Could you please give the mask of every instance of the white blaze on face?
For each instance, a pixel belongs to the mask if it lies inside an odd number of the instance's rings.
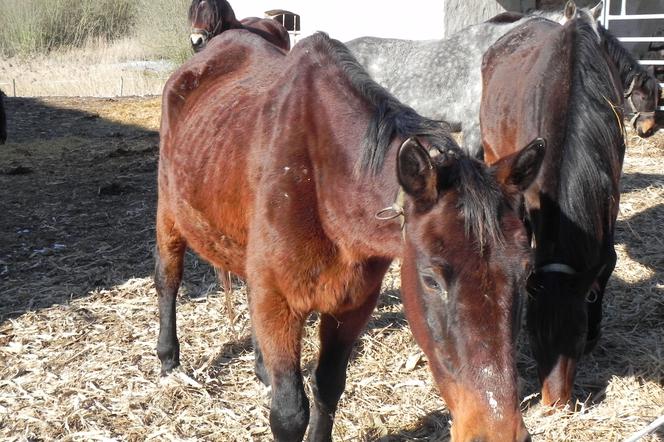
[[[495,400],[493,392],[489,391],[487,391],[486,394],[488,402],[491,408],[494,412],[496,412],[498,405],[497,401]]]

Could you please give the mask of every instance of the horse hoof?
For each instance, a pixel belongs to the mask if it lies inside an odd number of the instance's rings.
[[[172,360],[168,361],[163,361],[162,363],[161,372],[161,376],[164,377],[170,375],[173,371],[174,370],[180,366],[180,364],[179,360]]]

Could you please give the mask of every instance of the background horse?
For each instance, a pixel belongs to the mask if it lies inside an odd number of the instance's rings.
[[[480,141],[479,106],[482,92],[481,63],[484,52],[500,37],[514,28],[533,18],[544,17],[562,24],[573,17],[587,15],[596,19],[601,12],[602,2],[590,9],[577,9],[573,2],[569,2],[563,12],[540,12],[526,16],[516,13],[503,13],[485,22],[467,28],[443,40],[417,41],[363,37],[351,41],[346,44],[376,81],[383,85],[400,99],[422,114],[431,118],[440,119],[456,125],[456,130],[463,130],[465,147],[475,156],[481,156],[482,148]],[[606,43],[628,91],[633,79],[632,110],[637,116],[633,123],[639,135],[644,137],[653,133],[654,115],[658,98],[657,82],[653,75],[646,72],[614,36],[600,25],[593,23],[593,27],[606,39]],[[632,66],[632,72],[624,68]]]
[[[193,0],[190,6],[188,16],[189,22],[192,29],[190,37],[193,50],[197,52],[203,49],[211,38],[229,29],[245,29],[262,37],[273,44],[287,51],[290,50],[290,36],[282,24],[272,19],[263,19],[255,17],[249,17],[238,21],[230,4],[225,0]]]
[[[5,144],[7,137],[7,133],[6,116],[4,108],[4,99],[5,93],[0,89],[0,144]]]
[[[536,267],[528,282],[527,328],[542,384],[542,400],[545,404],[566,403],[571,397],[577,361],[585,351],[591,350],[599,337],[603,292],[615,265],[614,232],[619,200],[619,181],[625,149],[622,124],[622,88],[613,64],[598,42],[598,36],[587,18],[577,18],[563,26],[544,20],[532,20],[512,30],[487,51],[482,69],[484,83],[481,107],[482,136],[486,162],[491,163],[513,152],[522,140],[534,136],[546,136],[548,147],[540,175],[526,194],[526,207],[534,238]]]
[[[346,43],[359,61],[376,81],[384,86],[399,99],[427,117],[446,121],[456,126],[456,130],[463,130],[464,145],[472,155],[480,157],[482,153],[480,138],[479,109],[482,92],[481,63],[484,52],[500,37],[515,27],[531,19],[542,16],[562,23],[576,15],[589,14],[597,17],[601,11],[601,3],[589,10],[576,8],[573,2],[568,4],[564,12],[539,12],[535,15],[526,16],[516,13],[503,13],[485,22],[468,27],[445,39],[438,40],[418,41],[362,37]]]
[[[625,110],[634,115],[630,122],[640,137],[647,137],[653,134],[656,124],[655,113],[658,106],[660,95],[659,83],[655,77],[654,72],[643,67],[610,32],[600,25],[600,32],[606,51],[618,70],[624,91],[624,95],[627,106]]]
[[[320,312],[320,354],[313,376],[313,402],[309,440],[330,440],[337,402],[344,389],[347,363],[354,343],[375,307],[383,276],[393,258],[402,257],[402,297],[407,318],[417,341],[428,357],[431,370],[455,420],[451,431],[455,441],[521,441],[530,439],[522,421],[516,386],[515,347],[523,283],[530,260],[527,234],[516,210],[521,192],[534,180],[543,157],[543,142],[538,140],[490,168],[464,154],[440,125],[413,112],[373,81],[343,45],[321,33],[303,40],[288,54],[249,32],[232,31],[211,40],[209,47],[185,63],[169,80],[164,90],[158,184],[156,289],[159,297],[160,328],[157,351],[165,374],[179,364],[179,346],[176,334],[175,301],[182,274],[183,256],[187,245],[216,266],[228,269],[247,279],[258,378],[272,386],[270,424],[276,441],[301,441],[311,417],[300,368],[301,340],[304,322],[312,311]],[[377,213],[393,212],[390,221]]]

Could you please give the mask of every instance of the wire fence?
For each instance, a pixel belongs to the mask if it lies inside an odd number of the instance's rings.
[[[101,97],[122,97],[126,95],[152,95],[159,92],[169,77],[166,75],[151,75],[148,80],[143,79],[143,88],[136,87],[136,82],[140,80],[135,76],[127,77],[123,75],[111,80],[105,79],[102,85],[87,84],[88,88],[82,88],[89,91],[96,90],[96,93],[80,94]],[[22,96],[30,96],[53,95],[51,94],[45,94],[25,93],[25,91],[32,91],[37,90],[39,85],[50,86],[68,86],[85,84],[85,80],[80,79],[64,80],[30,80],[22,83],[20,79],[13,78],[6,80],[0,80],[0,90],[4,91],[6,95],[15,97]],[[143,93],[137,93],[137,89],[142,89]],[[56,95],[69,95],[65,93]],[[91,82],[95,80],[90,79]]]

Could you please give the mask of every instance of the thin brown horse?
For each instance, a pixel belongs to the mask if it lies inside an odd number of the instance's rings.
[[[287,54],[255,35],[241,30],[223,33],[172,75],[164,89],[158,186],[156,286],[159,298],[160,328],[157,351],[165,374],[180,364],[174,304],[182,275],[184,249],[188,246],[209,262],[247,278],[258,378],[272,386],[270,424],[276,441],[300,441],[309,426],[309,441],[330,441],[336,407],[345,385],[345,372],[351,350],[375,306],[383,277],[394,257],[402,258],[402,295],[406,316],[454,418],[452,433],[455,441],[529,441],[521,416],[516,385],[515,344],[523,283],[530,261],[527,235],[516,209],[522,192],[536,176],[543,157],[543,143],[540,139],[490,168],[462,153],[444,128],[403,105],[371,79],[343,45],[321,33],[308,38]],[[314,311],[320,312],[320,353],[313,379],[313,406],[311,417],[300,368],[301,339],[305,319]]]
[[[188,18],[192,30],[190,36],[192,47],[195,52],[202,50],[211,38],[229,29],[244,29],[261,36],[270,42],[286,51],[290,50],[290,36],[282,24],[272,19],[263,19],[255,17],[250,17],[238,20],[229,2],[225,0],[193,0],[189,9]]]
[[[619,181],[625,149],[622,124],[622,89],[616,69],[587,17],[579,17],[562,26],[546,20],[533,20],[512,30],[493,45],[485,55],[482,69],[483,91],[480,120],[486,161],[490,164],[514,152],[522,141],[537,136],[546,137],[549,146],[539,175],[526,194],[526,207],[535,246],[535,270],[528,280],[527,327],[542,386],[542,400],[546,405],[565,404],[571,399],[577,362],[583,353],[591,350],[599,338],[604,289],[615,265],[614,233],[619,201]]]

